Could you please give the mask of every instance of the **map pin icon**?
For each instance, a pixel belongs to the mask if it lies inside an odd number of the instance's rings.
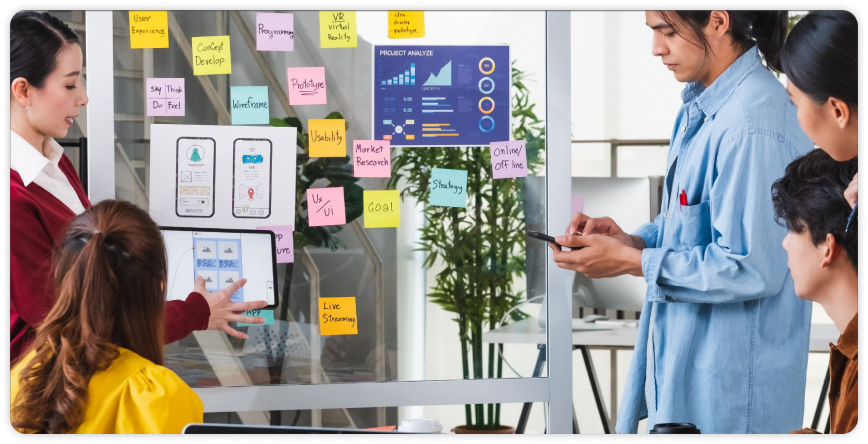
[[[253,187],[248,189],[248,194],[251,200],[253,199],[254,191]]]

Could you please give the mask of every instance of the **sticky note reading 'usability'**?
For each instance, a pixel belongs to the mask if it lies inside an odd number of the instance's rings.
[[[185,116],[185,78],[148,78],[146,81],[146,116]]]
[[[344,187],[331,187],[327,188],[307,189],[307,205],[309,224],[310,227],[335,225],[342,225],[346,223],[344,193]]]
[[[249,310],[243,313],[244,316],[261,317],[265,318],[265,324],[257,324],[237,323],[237,327],[260,325],[269,325],[274,324],[274,311],[265,309],[259,309],[255,310]]]
[[[357,48],[356,11],[320,11],[320,26],[321,48]]]
[[[433,168],[432,173],[430,187],[430,205],[437,206],[457,207],[466,208],[466,200],[467,170],[455,170],[449,169]]]
[[[355,177],[391,177],[390,154],[390,141],[366,140],[354,140],[352,152]]]
[[[231,99],[231,117],[233,125],[260,124],[269,124],[269,107],[268,86],[232,86],[230,91]]]
[[[308,124],[309,130],[309,137],[310,157],[346,157],[345,137],[346,129],[344,119],[310,119]]]
[[[129,11],[130,37],[130,44],[132,49],[153,48],[169,48],[169,35],[168,28],[167,11]]]
[[[584,206],[585,200],[584,196],[580,195],[575,195],[571,197],[571,207],[572,213],[576,213],[583,212],[583,208]]]
[[[257,51],[294,51],[294,18],[292,13],[256,13],[256,23]]]
[[[268,230],[273,232],[275,236],[275,248],[277,263],[293,263],[294,259],[293,226],[290,225],[286,226],[268,226],[256,227],[257,230]]]
[[[388,37],[394,39],[420,38],[425,36],[424,11],[388,11]]]
[[[387,228],[400,226],[400,192],[397,190],[365,190],[363,199],[364,209],[364,228]]]
[[[327,100],[324,67],[299,67],[297,68],[287,68],[288,87],[289,101],[291,105],[307,105],[326,104]]]
[[[490,145],[490,149],[493,177],[496,179],[526,177],[528,173],[527,164],[526,144],[523,139],[518,141],[492,142]]]
[[[329,298],[319,298],[320,322],[320,334],[325,336],[334,335],[344,335],[357,334],[358,332],[355,297],[333,297]]]
[[[192,37],[192,51],[194,75],[204,75],[231,74],[231,61],[230,36],[226,35],[224,36],[196,37]]]

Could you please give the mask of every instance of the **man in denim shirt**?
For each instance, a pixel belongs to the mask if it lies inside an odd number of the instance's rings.
[[[811,305],[796,297],[781,242],[787,231],[776,223],[769,190],[790,162],[814,147],[799,127],[795,109],[778,79],[763,65],[760,51],[770,67],[779,68],[777,58],[786,28],[786,11],[662,11],[646,13],[646,22],[654,31],[653,51],[680,81],[688,82],[682,94],[683,105],[675,121],[668,158],[661,215],[629,236],[609,218],[593,218],[577,213],[559,244],[586,248],[565,253],[552,246],[557,264],[595,278],[630,274],[644,277],[649,287],[638,328],[638,337],[616,425],[618,433],[636,433],[640,419],[648,417],[648,428],[659,422],[692,422],[704,433],[785,433],[802,426],[811,310]]]

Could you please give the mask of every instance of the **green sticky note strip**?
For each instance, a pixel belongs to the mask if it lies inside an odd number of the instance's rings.
[[[248,316],[262,317],[266,319],[264,324],[257,324],[237,323],[237,327],[260,325],[269,325],[274,324],[274,310],[258,309],[260,310],[250,310],[243,313],[243,315]]]

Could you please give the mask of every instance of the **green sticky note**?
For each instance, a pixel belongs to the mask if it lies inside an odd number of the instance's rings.
[[[467,170],[460,170],[433,168],[430,185],[430,205],[435,206],[457,207],[466,208]]]
[[[269,99],[267,86],[231,86],[231,116],[233,125],[265,124],[269,124]]]
[[[265,318],[265,324],[257,324],[237,323],[237,327],[260,325],[269,325],[274,324],[274,310],[259,309],[257,310],[250,310],[243,313],[243,315],[248,316],[261,317]]]

